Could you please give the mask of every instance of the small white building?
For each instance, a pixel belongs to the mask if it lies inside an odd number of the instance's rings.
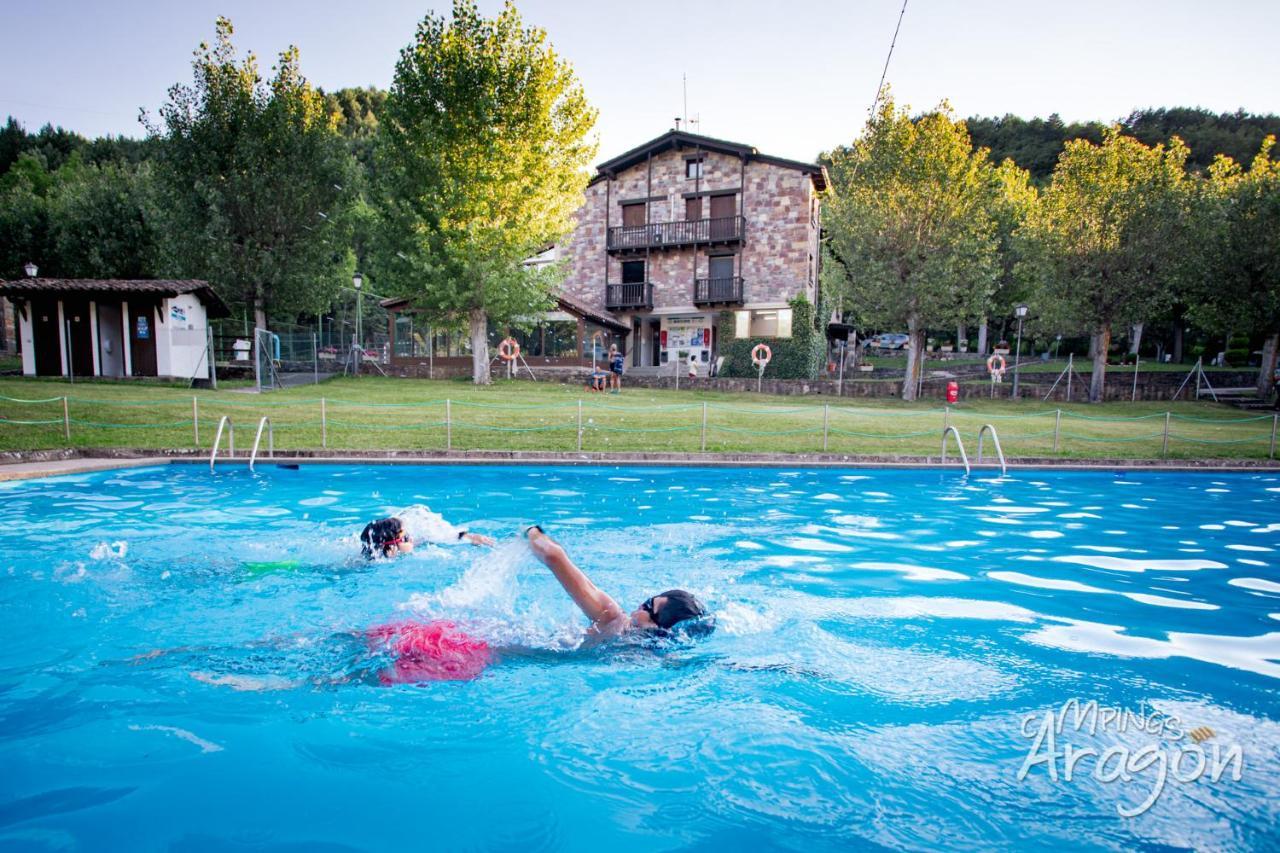
[[[27,278],[0,282],[0,295],[12,302],[16,311],[24,376],[93,376],[110,377],[155,376],[187,380],[211,378],[208,320],[228,316],[228,308],[204,280],[119,280]]]

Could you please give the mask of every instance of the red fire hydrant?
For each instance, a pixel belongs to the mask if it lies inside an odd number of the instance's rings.
[[[958,400],[958,393],[959,387],[957,382],[953,380],[948,382],[946,389],[946,399],[948,404],[955,404]]]

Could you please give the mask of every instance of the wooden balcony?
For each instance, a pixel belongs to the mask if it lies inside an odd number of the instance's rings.
[[[726,304],[740,304],[744,302],[744,285],[742,277],[733,277],[696,279],[693,300],[694,305],[704,305],[721,303]]]
[[[653,285],[649,282],[639,282],[641,283],[611,284],[606,284],[606,309],[611,310],[638,309],[650,310],[653,306]]]
[[[674,248],[698,244],[727,244],[739,242],[743,239],[745,228],[745,218],[740,216],[718,218],[652,223],[642,225],[609,227],[607,238],[607,251],[616,251],[659,248]]]

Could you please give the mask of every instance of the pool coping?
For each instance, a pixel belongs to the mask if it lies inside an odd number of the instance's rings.
[[[338,454],[321,451],[290,451],[259,458],[258,464],[435,465],[554,465],[664,467],[713,467],[935,469],[942,467],[941,457],[811,454],[611,452],[471,451],[344,451]],[[96,451],[74,450],[0,453],[0,482],[169,464],[208,464],[208,454],[195,450],[153,451],[118,449]],[[1009,467],[1021,470],[1129,471],[1280,472],[1280,462],[1269,460],[1146,460],[1116,459],[1068,460],[1040,457],[1021,457],[1008,460]],[[217,465],[247,466],[248,459],[243,455],[232,458],[219,457]],[[988,460],[970,466],[984,472],[999,470],[999,464]],[[952,456],[945,467],[949,470],[959,470],[960,463]]]

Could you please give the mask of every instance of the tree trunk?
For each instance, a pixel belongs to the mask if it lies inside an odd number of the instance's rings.
[[[955,351],[959,352],[964,341],[967,341],[967,328],[966,323],[962,322],[957,325],[957,335]]]
[[[988,348],[988,318],[984,315],[981,319],[979,327],[977,347],[977,355],[986,357]]]
[[[470,333],[473,362],[473,383],[479,385],[487,385],[491,382],[489,366],[487,315],[484,309],[473,309],[470,313]]]
[[[1092,373],[1089,392],[1089,401],[1093,403],[1102,402],[1104,395],[1107,353],[1109,349],[1111,337],[1110,323],[1103,323],[1091,337],[1091,349],[1093,353]]]
[[[917,391],[924,353],[924,329],[920,327],[918,315],[912,314],[908,320],[907,363],[902,390],[902,400],[907,401],[913,401],[917,399]]]
[[[264,300],[260,294],[255,294],[253,302],[254,308],[254,318],[255,328],[268,329]]]
[[[1184,353],[1184,328],[1181,318],[1177,318],[1174,323],[1173,338],[1173,345],[1172,362],[1182,364]]]
[[[1131,329],[1129,353],[1132,355],[1138,355],[1144,328],[1144,323],[1140,322],[1132,325]]]
[[[1259,395],[1265,399],[1270,397],[1274,390],[1274,373],[1277,360],[1278,348],[1280,348],[1280,333],[1273,332],[1265,339],[1262,351],[1261,365],[1257,381],[1257,390]]]

